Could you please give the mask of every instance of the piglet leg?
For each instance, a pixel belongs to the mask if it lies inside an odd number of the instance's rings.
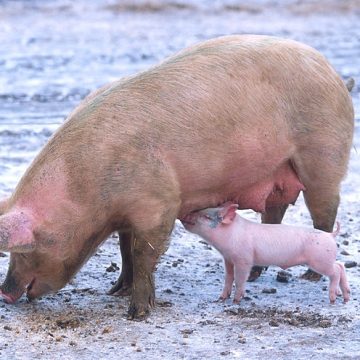
[[[346,274],[345,270],[345,266],[341,263],[340,262],[336,262],[336,265],[339,267],[340,271],[340,287],[344,300],[345,303],[349,301],[350,297],[350,288],[348,283]]]
[[[233,263],[225,259],[224,261],[225,263],[225,282],[223,290],[221,295],[220,296],[219,300],[223,301],[229,298],[231,294],[233,282],[234,282],[234,267]]]
[[[233,302],[235,303],[239,303],[242,298],[244,297],[245,293],[245,286],[251,270],[251,266],[249,266],[246,264],[240,264],[234,263],[235,287],[236,286],[235,294]]]
[[[337,293],[340,282],[341,274],[341,269],[336,262],[333,266],[333,269],[330,274],[325,274],[329,276],[330,282],[329,289],[329,293],[330,303],[333,304],[334,304],[337,296]]]

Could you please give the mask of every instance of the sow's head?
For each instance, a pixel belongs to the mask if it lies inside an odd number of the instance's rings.
[[[35,222],[34,218],[22,209],[13,209],[5,213],[0,216],[0,252],[11,252],[9,269],[5,281],[0,287],[0,294],[7,303],[14,303],[26,291],[29,300],[59,289],[69,280],[63,265],[45,245],[34,236],[34,227]]]

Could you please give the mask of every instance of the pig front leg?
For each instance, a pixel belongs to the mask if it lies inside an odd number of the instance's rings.
[[[236,288],[233,302],[235,303],[239,303],[242,298],[243,298],[245,294],[245,290],[246,282],[249,276],[251,270],[251,266],[253,266],[249,263],[240,263],[235,261],[234,264],[235,286]]]
[[[230,261],[226,259],[224,259],[225,269],[225,280],[224,287],[219,299],[220,301],[224,301],[230,297],[234,280],[234,264]]]
[[[133,231],[130,231],[119,234],[120,240],[120,249],[122,261],[122,266],[121,273],[117,281],[113,286],[108,292],[109,295],[122,296],[126,296],[131,294],[131,290],[133,282],[133,246],[135,239]]]
[[[135,240],[133,254],[133,279],[132,292],[128,315],[128,319],[143,319],[148,315],[150,307],[155,306],[155,292],[153,274],[156,265],[160,257],[166,250],[169,237],[174,225],[179,208],[173,208],[161,213],[154,212],[154,216],[160,224],[147,230],[143,230],[134,225],[135,231]],[[143,212],[144,207],[140,210]]]

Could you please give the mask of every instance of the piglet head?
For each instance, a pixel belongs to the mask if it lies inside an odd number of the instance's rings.
[[[193,212],[186,216],[182,221],[183,224],[186,229],[201,236],[205,236],[209,231],[213,231],[221,226],[225,226],[230,225],[233,221],[236,215],[236,211],[238,208],[238,204],[228,202],[217,208],[209,208]]]

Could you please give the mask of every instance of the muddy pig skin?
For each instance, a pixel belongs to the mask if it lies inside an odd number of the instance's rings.
[[[297,265],[306,265],[318,273],[328,276],[330,280],[329,294],[330,302],[334,303],[340,287],[345,303],[349,300],[350,289],[348,284],[344,265],[336,260],[337,247],[334,237],[339,233],[339,223],[336,232],[330,233],[310,228],[277,224],[260,224],[247,220],[236,214],[237,204],[227,203],[220,207],[202,210],[189,215],[183,223],[186,229],[203,237],[208,243],[212,245],[223,255],[225,263],[225,284],[220,299],[225,300],[231,295],[232,286],[235,279],[235,289],[234,303],[238,303],[245,294],[245,284],[253,265],[264,266],[276,265],[284,269]]]
[[[117,231],[121,234],[122,273],[110,293],[131,293],[129,318],[143,318],[154,303],[153,270],[165,250],[176,218],[183,218],[193,211],[219,205],[229,201],[239,204],[240,209],[248,208],[262,213],[263,222],[280,223],[288,204],[294,203],[302,189],[315,227],[327,231],[332,230],[338,207],[340,184],[346,172],[353,135],[354,117],[351,98],[343,81],[320,53],[304,44],[275,37],[245,35],[223,37],[203,42],[182,51],[144,72],[106,85],[89,96],[73,111],[31,164],[9,199],[0,205],[0,251],[11,252],[9,270],[0,291],[7,302],[15,302],[25,291],[29,300],[56,291],[65,285],[112,232]]]

